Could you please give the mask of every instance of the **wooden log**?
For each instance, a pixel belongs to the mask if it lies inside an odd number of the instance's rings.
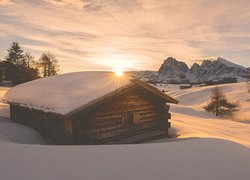
[[[171,113],[168,113],[168,119],[171,119],[172,117]]]
[[[170,109],[170,105],[165,105],[165,110],[168,112]]]
[[[111,116],[119,114],[124,114],[134,112],[141,112],[139,113],[146,111],[154,111],[155,107],[156,106],[139,106],[135,107],[128,107],[120,109],[115,109],[108,111],[103,111],[103,110],[98,112],[91,117],[96,117]]]

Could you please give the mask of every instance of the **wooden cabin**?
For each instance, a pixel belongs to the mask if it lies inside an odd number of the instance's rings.
[[[130,80],[129,77],[114,77],[116,83],[110,82],[105,85],[96,84],[100,89],[92,89],[96,79],[100,80],[103,73],[105,79],[115,75],[112,73],[83,72],[75,76],[76,79],[80,78],[79,83],[81,83],[81,76],[93,77],[84,82],[92,85],[85,84],[81,85],[79,90],[79,84],[74,88],[74,73],[71,73],[70,79],[67,75],[63,75],[35,81],[17,86],[12,89],[7,93],[6,98],[10,105],[10,118],[15,122],[24,124],[33,128],[39,132],[46,138],[51,140],[56,144],[90,144],[125,143],[137,143],[163,136],[167,137],[170,124],[169,120],[172,116],[169,112],[169,103],[178,103],[178,101],[163,93],[156,88],[144,82],[137,80]],[[58,90],[63,92],[63,88],[53,82],[59,82],[61,84],[65,83],[65,96],[71,97],[76,94],[72,101],[62,101],[63,95],[60,95],[60,92],[52,92],[58,88],[62,88]],[[50,97],[46,96],[48,91],[43,88],[45,84],[52,85],[47,88],[52,88]],[[46,98],[53,98],[53,104],[48,104],[45,108]],[[22,92],[24,90],[32,95],[21,98]],[[32,102],[30,96],[33,96],[37,93],[36,102]],[[56,100],[64,105],[56,107]],[[39,105],[39,97],[44,98],[41,101]],[[118,82],[119,86],[115,85],[119,80],[124,82]],[[46,92],[43,97],[43,90]],[[65,82],[62,82],[65,76]],[[41,89],[38,86],[42,84]],[[71,108],[64,108],[68,106]]]

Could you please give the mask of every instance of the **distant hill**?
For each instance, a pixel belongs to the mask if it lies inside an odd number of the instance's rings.
[[[163,82],[174,83],[210,83],[212,84],[216,82],[224,83],[231,82],[238,82],[245,81],[247,76],[250,71],[249,69],[231,62],[220,57],[215,58],[211,59],[206,59],[202,60],[201,64],[194,63],[190,69],[185,62],[179,61],[172,57],[168,57],[163,63],[160,68],[158,72],[153,72],[147,71],[147,77],[141,72],[133,73],[134,76],[140,79],[151,81]]]

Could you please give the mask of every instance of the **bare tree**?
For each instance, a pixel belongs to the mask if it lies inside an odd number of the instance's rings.
[[[32,53],[26,52],[25,53],[25,57],[28,69],[29,68],[37,68],[37,66],[38,66],[36,61],[35,60],[35,59],[33,55],[30,54]]]
[[[54,55],[49,52],[45,53],[43,53],[40,58],[38,62],[38,64],[42,72],[41,72],[43,75],[43,77],[47,77],[57,75],[57,74],[59,70],[59,65],[57,60],[55,56],[56,55]]]
[[[212,94],[209,101],[207,105],[203,107],[207,112],[209,112],[213,113],[217,116],[230,116],[234,114],[235,114],[235,112],[239,111],[239,102],[230,102],[226,97],[226,96],[221,89],[217,86],[212,90]]]

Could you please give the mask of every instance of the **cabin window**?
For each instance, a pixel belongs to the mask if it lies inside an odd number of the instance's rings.
[[[123,123],[124,125],[128,125],[139,124],[140,123],[139,120],[139,113],[130,113],[132,114],[127,114],[121,119],[123,119]]]

